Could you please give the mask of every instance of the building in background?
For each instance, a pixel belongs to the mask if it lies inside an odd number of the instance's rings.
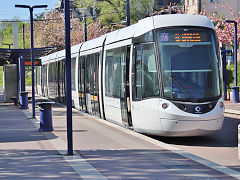
[[[198,14],[202,11],[206,11],[206,15],[210,16],[213,15],[220,17],[223,16],[227,18],[228,19],[232,19],[237,18],[239,17],[240,5],[240,0],[185,0],[185,12],[188,14]],[[230,13],[232,12],[225,6],[229,6],[232,9],[234,13]]]
[[[170,5],[181,5],[183,2],[183,0],[155,0],[155,3],[156,1],[159,7],[164,7],[165,8]]]

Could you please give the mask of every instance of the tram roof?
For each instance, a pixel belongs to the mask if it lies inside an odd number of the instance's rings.
[[[133,37],[137,37],[142,35],[154,29],[166,27],[186,26],[203,27],[214,29],[214,25],[208,17],[200,15],[179,14],[169,14],[165,15],[160,15],[149,17],[143,19],[138,21],[138,23],[132,25],[112,32],[107,35],[106,40],[106,45],[110,44],[127,39],[129,39]]]
[[[136,31],[137,24],[133,24],[133,25],[117,30],[110,33],[108,35],[106,38],[106,40],[105,44],[107,45],[115,42],[119,42],[120,41],[129,39],[133,37],[134,35],[135,29]]]
[[[201,27],[205,27],[209,28],[214,29],[214,26],[210,19],[208,17],[201,15],[178,14],[168,14],[166,15],[159,15],[150,17],[140,20],[137,24],[137,26],[135,32],[134,37],[137,37],[153,29],[168,27],[184,26]]]
[[[112,33],[108,33],[106,34],[105,34],[97,38],[84,42],[80,50],[80,52],[81,52],[97,48],[102,46],[106,37],[110,34]]]
[[[208,17],[200,15],[178,14],[169,14],[167,15],[160,15],[149,17],[143,19],[138,21],[138,23],[132,25],[106,34],[99,37],[71,47],[71,54],[78,53],[80,49],[80,52],[84,52],[83,54],[90,52],[89,50],[93,51],[102,46],[105,40],[105,45],[108,45],[125,40],[131,39],[131,38],[140,36],[154,29],[162,28],[167,27],[188,26],[197,27],[205,27],[209,28],[214,29],[214,25]],[[41,58],[43,63],[44,62],[53,59],[55,59],[55,57],[58,57],[58,60],[63,59],[65,56],[65,50],[61,50],[56,53]]]

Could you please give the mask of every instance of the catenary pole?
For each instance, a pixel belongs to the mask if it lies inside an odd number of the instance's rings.
[[[130,26],[130,9],[129,0],[126,0],[126,25],[129,26]]]
[[[35,94],[34,79],[34,45],[33,30],[33,7],[29,7],[30,15],[30,26],[31,42],[31,50],[30,48],[31,54],[31,64],[32,80],[32,117],[35,118]]]
[[[66,72],[66,94],[67,112],[67,132],[68,150],[68,155],[73,155],[73,151],[72,132],[72,102],[71,83],[71,56],[70,37],[70,13],[69,0],[65,0],[64,6],[65,22],[65,44],[66,62],[65,68]]]
[[[88,41],[87,40],[87,27],[86,16],[84,13],[83,18],[83,22],[84,36],[84,42]]]
[[[232,20],[226,20],[225,22],[229,23],[233,23],[234,25],[234,55],[235,71],[235,85],[236,86],[232,87],[232,100],[233,98],[232,102],[234,103],[238,103],[239,101],[239,87],[237,85],[238,83],[237,78],[238,80],[237,73],[237,69],[238,71],[237,66],[237,22]]]

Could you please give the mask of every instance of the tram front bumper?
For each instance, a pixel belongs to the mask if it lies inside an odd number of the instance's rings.
[[[217,119],[203,120],[186,120],[166,119],[161,119],[161,123],[163,127],[163,136],[199,136],[211,134],[215,133],[222,128],[224,117],[222,117]]]

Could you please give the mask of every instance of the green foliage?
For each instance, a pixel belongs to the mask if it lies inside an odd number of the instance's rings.
[[[122,0],[80,0],[82,1],[77,1],[77,6],[79,9],[84,8],[88,9],[88,10],[95,6],[97,8],[96,10],[98,13],[98,18],[100,19],[103,26],[108,26],[114,24],[122,24],[126,19],[126,13],[125,9],[126,5],[126,2]],[[134,23],[138,20],[143,18],[153,12],[154,2],[154,0],[130,0],[130,6],[131,22]]]
[[[32,84],[32,80],[31,77],[32,79],[31,75],[32,73],[31,72],[31,68],[29,67],[30,68],[26,68],[25,73],[25,86],[31,86]]]
[[[13,32],[12,23],[10,22],[3,22],[1,23],[0,24],[0,31],[1,29],[0,38],[0,48],[9,48],[9,46],[7,45],[1,45],[4,44],[13,44],[13,37],[12,30]],[[24,24],[26,28],[27,24],[27,23],[20,22],[18,23],[19,39],[19,48],[23,48],[23,39],[22,28],[23,24]],[[30,48],[30,39],[26,38],[26,35],[25,37],[25,48]],[[12,46],[11,47],[12,49]]]
[[[228,91],[230,91],[232,86],[233,88],[235,85],[235,65],[233,64],[229,65],[227,67],[227,87]],[[238,62],[237,69],[238,73],[237,71],[238,80],[238,84],[236,85],[240,86],[240,80],[239,82],[240,72],[240,62]]]
[[[131,17],[131,22],[135,22],[139,20],[140,19],[144,18],[144,17],[149,15],[149,14],[153,13],[154,7],[155,7],[154,0],[131,0],[130,3],[130,7],[131,11],[130,9]]]

